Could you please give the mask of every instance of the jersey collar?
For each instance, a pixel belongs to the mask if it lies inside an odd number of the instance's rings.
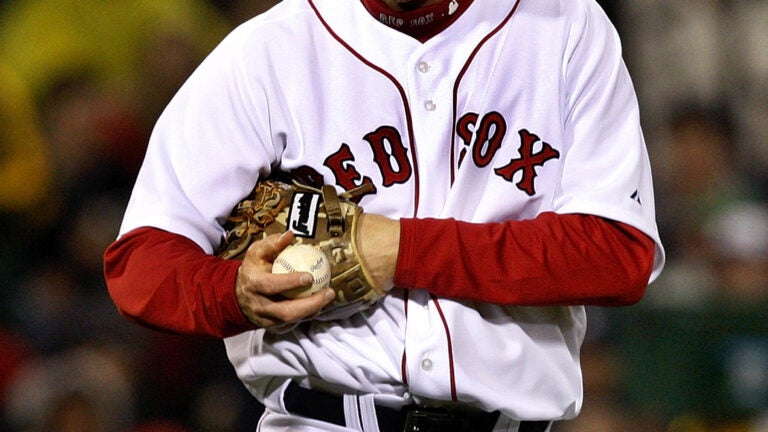
[[[372,16],[384,24],[419,40],[424,42],[448,27],[467,9],[473,0],[443,0],[432,5],[426,6],[414,11],[406,12],[395,11],[391,9],[381,0],[360,0]]]

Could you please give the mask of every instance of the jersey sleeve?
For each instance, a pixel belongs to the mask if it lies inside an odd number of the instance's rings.
[[[572,6],[586,9],[574,15],[564,52],[562,78],[565,90],[562,113],[566,149],[559,186],[553,201],[553,211],[563,214],[592,214],[633,226],[653,239],[656,246],[655,259],[651,280],[655,279],[663,267],[664,255],[655,220],[655,206],[650,163],[641,127],[638,102],[630,76],[622,57],[621,43],[615,29],[596,2],[573,2]]]
[[[251,191],[259,176],[268,174],[276,153],[269,127],[270,114],[252,62],[243,55],[246,35],[236,29],[206,58],[175,95],[159,118],[152,133],[146,154],[125,212],[118,239],[107,250],[104,258],[107,286],[117,307],[124,316],[145,326],[179,333],[220,337],[229,336],[252,327],[239,310],[234,293],[235,276],[239,262],[224,262],[211,254],[218,245],[224,232],[222,225],[235,204]]]
[[[139,227],[150,226],[188,237],[210,253],[220,240],[223,231],[220,225],[236,203],[250,192],[258,177],[267,173],[276,157],[269,125],[270,114],[264,93],[258,89],[258,80],[254,79],[253,62],[244,59],[244,45],[248,39],[236,30],[226,38],[202,63],[184,84],[160,116],[152,133],[145,158],[131,196],[120,231],[121,235]]]

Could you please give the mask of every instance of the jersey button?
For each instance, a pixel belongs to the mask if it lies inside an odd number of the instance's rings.
[[[432,360],[431,360],[427,358],[425,359],[423,359],[421,363],[421,367],[424,371],[428,371],[432,370],[433,366],[434,366]]]
[[[417,66],[418,71],[422,73],[427,73],[430,69],[430,65],[426,62],[422,61],[418,63]]]
[[[436,108],[436,104],[431,100],[427,100],[424,105],[427,110],[430,111],[434,111]]]

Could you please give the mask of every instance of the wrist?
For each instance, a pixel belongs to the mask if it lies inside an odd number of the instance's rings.
[[[378,289],[387,292],[393,287],[395,270],[399,250],[400,222],[380,215],[363,213],[360,217],[358,229],[358,249],[361,261],[373,279]]]

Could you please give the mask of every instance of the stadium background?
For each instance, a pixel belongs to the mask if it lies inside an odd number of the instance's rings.
[[[220,341],[179,337],[137,328],[119,317],[108,298],[101,277],[101,252],[114,237],[153,122],[173,93],[208,51],[234,26],[275,3],[271,0],[0,0],[0,349],[0,432],[242,432],[254,430],[260,409],[234,377]],[[601,2],[623,37],[625,57],[637,87],[655,179],[660,230],[670,258],[665,272],[639,304],[623,309],[589,308],[590,323],[584,358],[586,404],[580,419],[556,426],[557,432],[583,431],[768,432],[768,215],[768,4],[767,0],[618,0]]]

